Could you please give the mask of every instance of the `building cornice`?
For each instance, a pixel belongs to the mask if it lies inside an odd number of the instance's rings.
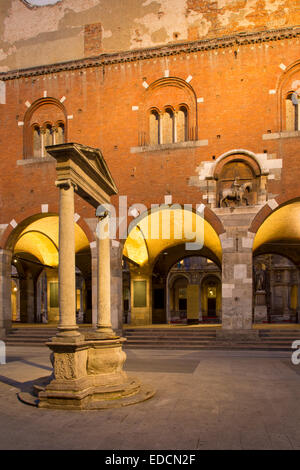
[[[47,65],[4,72],[0,73],[0,80],[5,81],[25,77],[31,77],[50,74],[65,71],[104,66],[114,64],[157,58],[185,53],[195,53],[201,51],[205,51],[246,45],[295,38],[300,36],[300,26],[294,26],[285,28],[260,31],[258,32],[241,32],[233,35],[207,39],[190,42],[179,43],[121,52],[102,54],[98,56]]]

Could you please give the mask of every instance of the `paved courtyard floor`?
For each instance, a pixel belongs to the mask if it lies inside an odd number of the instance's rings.
[[[75,449],[154,450],[241,449],[300,449],[300,409],[299,405],[300,383],[300,366],[292,365],[290,353],[245,351],[205,351],[127,350],[126,371],[157,388],[157,393],[153,398],[140,404],[118,409],[99,411],[75,411],[45,410],[26,405],[19,401],[16,394],[34,379],[50,374],[51,369],[47,347],[7,347],[7,364],[0,366],[0,449]]]

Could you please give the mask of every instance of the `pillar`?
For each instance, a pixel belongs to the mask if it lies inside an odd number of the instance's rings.
[[[10,250],[6,250],[2,249],[0,252],[0,338],[4,337],[11,327],[11,265],[12,253]]]
[[[99,218],[99,224],[97,236],[98,262],[98,289],[97,320],[96,331],[101,337],[105,338],[114,337],[115,335],[112,329],[111,318],[111,276],[110,255],[111,243],[109,233],[109,216],[108,214],[102,218]]]
[[[248,334],[251,336],[255,330],[252,330],[252,305],[253,297],[252,248],[254,234],[243,231],[235,230],[228,233],[224,233],[220,237],[223,252],[222,269],[222,330],[234,333],[240,333],[244,336]]]
[[[97,322],[97,309],[98,295],[97,291],[98,287],[98,283],[97,279],[98,273],[98,261],[97,256],[98,252],[96,240],[90,243],[91,255],[91,278],[89,283],[86,279],[86,285],[87,291],[91,291],[91,312],[89,312],[89,317],[94,328],[96,328]]]
[[[58,328],[59,332],[57,336],[62,337],[75,338],[80,336],[76,322],[76,291],[75,268],[75,235],[74,212],[74,186],[69,180],[58,184],[60,192],[59,205],[59,324]]]
[[[121,244],[117,241],[113,240],[111,247],[111,320],[113,329],[117,330],[122,328],[123,320],[123,288],[122,265],[122,248]]]

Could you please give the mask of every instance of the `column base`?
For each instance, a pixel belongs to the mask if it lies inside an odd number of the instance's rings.
[[[78,326],[77,328],[71,327],[62,327],[58,326],[57,330],[58,330],[56,336],[52,338],[53,343],[54,342],[70,342],[75,343],[82,342],[84,339],[84,335],[82,335],[79,331]]]
[[[50,377],[41,379],[35,383],[30,392],[19,394],[20,401],[43,408],[79,410],[90,410],[114,408],[130,405],[144,401],[152,397],[155,393],[154,389],[150,386],[142,384],[137,378],[129,377],[123,369],[126,355],[122,348],[125,338],[105,339],[95,339],[93,332],[86,334],[85,340],[80,343],[58,342],[52,341],[47,344],[53,352],[53,362],[54,374]]]
[[[92,331],[94,332],[89,333],[89,338],[93,337],[96,339],[112,339],[119,338],[119,336],[109,327],[96,327],[96,329]]]

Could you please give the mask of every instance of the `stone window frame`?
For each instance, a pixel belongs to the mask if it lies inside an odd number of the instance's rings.
[[[149,127],[148,131],[149,139],[149,145],[154,145],[173,144],[185,142],[189,142],[189,134],[188,130],[189,116],[189,106],[185,103],[181,103],[175,106],[168,104],[163,106],[162,110],[156,107],[151,107],[148,111],[148,119]],[[165,142],[163,124],[163,116],[170,110],[172,114],[172,142]],[[178,123],[177,118],[179,111],[182,111],[183,109],[185,114],[184,129],[184,139],[178,140],[178,129],[177,125]],[[157,141],[151,141],[151,115],[156,115],[158,118]]]
[[[285,95],[285,105],[284,110],[285,114],[285,118],[284,122],[285,126],[285,131],[289,132],[292,131],[299,131],[300,129],[299,108],[299,103],[296,105],[292,103],[294,107],[293,118],[292,116],[293,124],[293,128],[289,129],[286,127],[288,127],[287,114],[287,101],[292,101],[292,96],[294,92],[295,94],[295,90],[290,90],[292,91],[288,91]],[[298,100],[300,99],[299,97]]]
[[[148,112],[149,134],[149,145],[160,145],[161,141],[161,118],[162,114],[160,110],[155,107],[151,107]],[[157,131],[156,129],[152,130],[151,127],[151,115],[153,115],[157,117]],[[152,143],[151,139],[151,136],[153,131],[155,131],[156,136]]]
[[[291,133],[298,133],[300,130],[299,107],[298,103],[298,128],[291,130],[287,130],[287,122],[286,105],[286,101],[290,95],[297,90],[291,88],[293,81],[300,81],[300,60],[299,60],[288,66],[279,78],[278,83],[277,89],[278,101],[278,126],[280,134],[280,137],[289,137]],[[296,78],[297,74],[299,78]],[[298,90],[300,87],[299,83]],[[298,134],[295,135],[297,138]],[[296,128],[296,121],[295,126]]]
[[[67,142],[67,113],[65,108],[62,103],[58,100],[54,98],[49,97],[47,98],[41,98],[35,101],[30,107],[25,114],[24,120],[23,135],[23,159],[44,158],[48,156],[44,150],[43,139],[43,135],[45,132],[47,126],[51,126],[54,131],[59,127],[63,126],[64,130],[64,142]],[[37,119],[31,123],[31,119],[41,106],[50,105],[48,104],[56,106],[62,112],[64,116],[64,121],[60,118],[54,121],[48,120],[41,123]],[[34,156],[33,137],[33,131],[35,128],[39,128],[41,133],[41,152],[40,157]]]
[[[58,143],[65,143],[65,137],[62,142],[57,142],[57,132],[59,127],[65,129],[64,121],[58,120],[54,124],[49,121],[45,121],[41,126],[38,122],[34,122],[31,126],[32,153],[31,158],[42,158],[49,157],[45,149],[46,145],[54,145]],[[39,156],[34,154],[35,150],[34,145],[34,130],[38,130],[40,134],[40,140],[39,145],[40,147],[39,152]],[[45,142],[46,129],[50,129],[50,134],[52,134],[52,138],[50,143]]]
[[[162,117],[166,109],[170,108],[174,111],[175,122],[176,120],[176,116],[182,107],[185,109],[186,117],[185,132],[184,130],[185,138],[186,139],[178,141],[176,136],[177,132],[176,127],[176,123],[174,123],[173,138],[172,144],[179,144],[185,142],[189,142],[198,141],[198,116],[197,97],[195,92],[191,85],[181,78],[175,77],[163,77],[151,83],[144,92],[143,101],[140,111],[140,121],[141,125],[139,133],[139,144],[143,147],[159,145],[164,145],[164,141],[162,133]],[[151,98],[151,94],[158,89],[162,89],[168,87],[177,87],[186,92],[186,101],[156,105]],[[159,143],[151,144],[150,133],[150,115],[155,110],[159,116],[159,124],[160,128],[159,137]]]
[[[163,109],[161,121],[161,142],[162,144],[167,143],[174,143],[176,142],[176,138],[175,109],[172,105],[168,104],[163,107]],[[165,124],[166,115],[170,115],[169,116],[170,123],[168,123],[168,125],[170,124],[170,128],[166,129]],[[166,142],[168,134],[170,134],[171,138],[171,142]]]

